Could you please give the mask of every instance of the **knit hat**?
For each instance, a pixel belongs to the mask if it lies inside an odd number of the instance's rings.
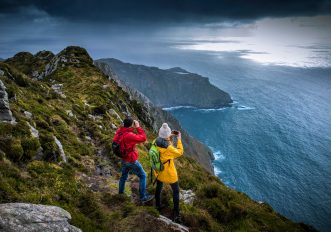
[[[159,130],[159,137],[166,139],[167,138],[171,136],[171,130],[168,125],[167,123],[163,123],[161,128]]]

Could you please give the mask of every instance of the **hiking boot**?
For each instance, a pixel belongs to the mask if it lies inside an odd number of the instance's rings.
[[[140,203],[146,203],[154,199],[154,195],[148,195],[150,194],[146,195],[143,199],[139,200],[142,202]]]

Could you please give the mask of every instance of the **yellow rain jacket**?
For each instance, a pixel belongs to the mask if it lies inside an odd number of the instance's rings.
[[[184,150],[183,148],[182,141],[178,140],[177,144],[177,148],[176,149],[173,145],[169,145],[167,148],[157,147],[160,153],[160,159],[163,164],[164,162],[164,170],[159,172],[155,173],[158,180],[164,183],[170,184],[174,183],[178,181],[178,177],[176,169],[174,162],[174,159],[179,157],[183,155]]]

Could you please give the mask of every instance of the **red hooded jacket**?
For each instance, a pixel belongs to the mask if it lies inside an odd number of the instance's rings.
[[[117,140],[118,134],[120,132],[124,133],[123,141],[124,141],[125,150],[129,153],[123,158],[122,159],[127,162],[135,162],[138,158],[138,151],[136,147],[136,144],[145,142],[147,138],[146,137],[145,131],[140,127],[136,128],[137,132],[137,134],[134,133],[135,128],[131,127],[128,128],[124,127],[120,127],[116,132],[113,140]]]

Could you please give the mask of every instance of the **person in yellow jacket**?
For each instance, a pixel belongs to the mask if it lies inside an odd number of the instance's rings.
[[[170,184],[173,194],[174,212],[174,216],[173,221],[181,224],[181,218],[179,212],[179,188],[177,171],[174,163],[174,159],[182,156],[184,151],[181,139],[181,133],[179,132],[176,133],[175,131],[172,132],[167,123],[163,123],[162,127],[159,130],[159,136],[156,140],[155,143],[160,153],[160,159],[164,166],[163,171],[156,172],[156,183],[157,183],[155,195],[156,207],[160,212],[161,208],[161,194],[163,183]],[[177,146],[175,147],[172,141],[173,136],[177,136]]]

